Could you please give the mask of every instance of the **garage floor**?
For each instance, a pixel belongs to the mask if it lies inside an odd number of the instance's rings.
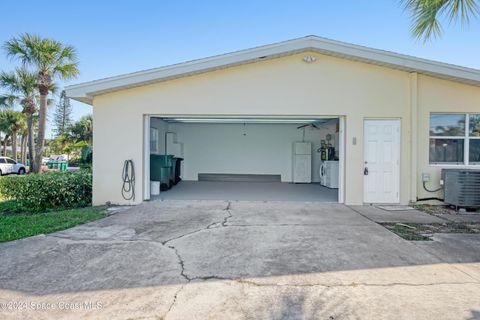
[[[328,202],[333,203],[338,202],[338,189],[332,189],[321,186],[318,184],[298,184],[274,182],[223,182],[201,181],[182,181],[167,192],[163,192],[158,196],[153,196],[152,199],[173,200],[235,200],[266,201],[305,201]]]

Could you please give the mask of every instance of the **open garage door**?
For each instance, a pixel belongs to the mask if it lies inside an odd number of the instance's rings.
[[[235,200],[343,202],[344,160],[344,122],[342,117],[214,117],[168,116],[145,116],[145,166],[145,199],[187,200]]]

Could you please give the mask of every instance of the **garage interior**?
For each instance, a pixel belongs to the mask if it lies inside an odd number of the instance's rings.
[[[341,177],[340,152],[342,136],[340,132],[340,119],[336,117],[298,118],[261,118],[193,117],[178,117],[152,116],[149,121],[150,185],[150,200],[224,200],[303,201],[339,202],[339,192]]]

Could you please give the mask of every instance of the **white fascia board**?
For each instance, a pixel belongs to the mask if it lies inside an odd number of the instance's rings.
[[[416,72],[440,76],[443,78],[463,80],[466,82],[470,82],[480,85],[480,70],[476,69],[463,67],[431,60],[419,58],[387,51],[360,46],[326,39],[320,38],[316,40],[316,45],[313,46],[315,50],[329,55],[338,56],[342,56],[349,59],[362,61],[374,64],[387,66],[393,68],[412,72]]]
[[[235,52],[168,66],[83,83],[66,87],[67,95],[76,100],[91,104],[94,96],[104,93],[147,84],[215,70],[252,62],[265,60],[300,52],[313,51],[328,55],[387,67],[410,72],[416,72],[441,78],[480,86],[480,70],[472,69],[434,61],[356,45],[350,44],[313,36],[306,37],[273,44]]]

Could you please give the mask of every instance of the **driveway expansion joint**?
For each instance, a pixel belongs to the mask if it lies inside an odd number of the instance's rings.
[[[190,280],[195,281],[199,281],[197,280],[206,281],[216,280],[225,281],[235,281],[235,279],[231,278],[218,276],[212,275],[211,276],[207,276],[195,277]]]
[[[193,231],[183,234],[180,235],[169,239],[161,242],[161,244],[165,245],[170,242],[174,240],[177,240],[182,238],[205,230],[212,229],[212,226],[218,223],[219,222],[216,222],[212,223],[203,228],[197,229]]]
[[[319,224],[312,223],[310,224],[295,223],[274,223],[270,224],[231,224],[224,226],[227,227],[312,227],[325,226],[329,226],[326,224],[317,223]],[[353,225],[352,227],[359,227],[354,225]],[[359,226],[362,227],[364,226]]]
[[[378,283],[361,283],[353,282],[349,284],[323,284],[319,283],[299,284],[292,284],[284,283],[286,284],[274,283],[261,283],[249,280],[243,279],[233,279],[231,280],[241,284],[251,285],[258,287],[320,287],[331,288],[354,287],[394,287],[398,286],[413,287],[426,287],[448,285],[480,285],[480,282],[448,282],[426,283],[413,283],[395,282],[382,284]]]

